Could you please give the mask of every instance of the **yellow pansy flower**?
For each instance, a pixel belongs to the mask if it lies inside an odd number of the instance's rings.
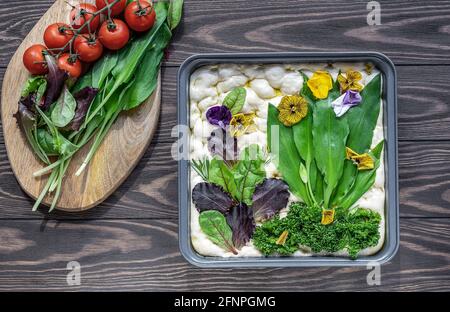
[[[338,81],[340,85],[342,91],[345,92],[349,90],[360,92],[363,88],[363,86],[358,82],[362,79],[362,75],[360,72],[353,70],[349,70],[344,74],[340,73],[337,78]]]
[[[368,153],[360,154],[357,153],[351,149],[347,147],[346,148],[346,158],[353,161],[357,166],[358,170],[369,170],[374,168],[374,161],[373,159]]]
[[[234,137],[238,137],[243,135],[246,133],[252,132],[256,131],[256,126],[254,120],[254,119],[256,115],[255,113],[250,113],[246,114],[242,113],[239,113],[234,115],[230,123],[230,127],[231,133]]]
[[[331,89],[333,84],[331,75],[328,72],[324,71],[316,71],[313,75],[308,81],[307,84],[314,96],[319,99],[324,99],[328,97],[328,94]]]
[[[281,100],[278,106],[279,114],[279,119],[284,125],[289,127],[299,122],[307,115],[308,111],[308,104],[306,100],[302,97],[297,95],[292,95],[290,96],[284,96]]]
[[[321,224],[326,225],[328,225],[334,222],[335,213],[335,209],[322,209],[322,217]]]

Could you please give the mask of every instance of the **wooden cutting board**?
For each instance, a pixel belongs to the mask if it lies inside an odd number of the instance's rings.
[[[83,211],[91,208],[99,204],[115,191],[133,170],[146,150],[157,127],[160,110],[161,88],[161,77],[159,77],[157,88],[153,95],[144,103],[134,110],[122,113],[112,128],[83,174],[77,177],[74,174],[83,161],[91,144],[87,145],[75,155],[66,174],[63,184],[61,196],[56,209],[72,212]],[[17,111],[21,90],[29,75],[22,63],[22,56],[26,48],[35,43],[44,43],[42,38],[45,28],[50,24],[56,22],[68,22],[71,8],[64,0],[56,0],[54,4],[44,15],[24,40],[14,55],[7,69],[3,82],[1,104],[1,116],[5,143],[9,160],[13,171],[20,185],[28,195],[36,199],[47,181],[47,177],[35,178],[31,174],[45,166],[33,153],[13,116]],[[47,206],[51,204],[51,197],[47,197],[43,203]],[[95,4],[94,0],[83,1]],[[79,3],[74,1],[68,1],[73,4]]]

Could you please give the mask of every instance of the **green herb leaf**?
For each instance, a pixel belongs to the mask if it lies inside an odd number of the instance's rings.
[[[254,144],[244,149],[240,156],[240,160],[234,169],[234,180],[236,181],[237,189],[237,200],[251,206],[252,204],[252,198],[256,185],[260,184],[264,179],[266,174],[265,173],[264,166],[265,160],[259,145]]]
[[[347,146],[358,153],[364,153],[369,149],[373,138],[373,134],[378,118],[380,109],[381,78],[379,74],[368,83],[361,93],[362,101],[359,105],[349,110],[343,117],[348,123],[350,131],[347,142]],[[345,162],[343,175],[340,181],[334,198],[333,203],[339,204],[342,199],[350,190],[355,182],[358,171],[355,165],[350,160],[346,160]]]
[[[91,69],[83,75],[77,80],[75,84],[71,89],[72,92],[75,93],[85,88],[93,85],[92,73],[92,69]]]
[[[126,104],[123,110],[129,110],[138,106],[148,98],[149,98],[156,88],[159,74],[160,64],[164,54],[164,49],[166,48],[170,41],[172,34],[166,23],[161,26],[161,27],[152,40],[153,47],[146,52],[140,64],[135,73],[135,82],[128,90],[124,98]]]
[[[324,208],[328,208],[331,196],[339,181],[343,172],[344,161],[346,157],[345,145],[349,131],[348,125],[346,120],[339,120],[336,116],[330,104],[330,99],[317,101],[313,116],[313,132],[315,159],[318,168],[324,177],[325,184],[324,193]]]
[[[44,76],[33,76],[35,77],[30,77],[25,83],[25,85],[22,90],[21,95],[22,97],[26,97],[31,93],[36,92],[40,85],[47,81],[46,80]]]
[[[356,176],[355,181],[351,188],[346,194],[343,198],[339,205],[345,208],[349,208],[363,195],[372,187],[375,181],[376,177],[376,172],[380,165],[381,152],[385,141],[380,141],[370,154],[375,160],[375,164],[374,169],[361,171],[358,171]]]
[[[283,125],[278,119],[279,111],[274,105],[269,104],[268,117],[267,135],[268,145],[273,161],[282,175],[284,181],[286,181],[290,188],[290,191],[310,206],[312,202],[308,194],[307,187],[300,178],[299,171],[293,168],[300,168],[301,159],[294,142],[294,137],[292,129]],[[277,128],[279,136],[277,137],[271,132]],[[272,142],[272,136],[274,136],[273,140],[278,142]]]
[[[107,76],[109,75],[116,65],[118,61],[118,52],[109,52],[103,56],[102,59],[95,63],[92,70],[92,87],[94,88],[101,89],[106,81]]]
[[[300,165],[299,174],[301,179],[305,184],[308,183],[308,174],[305,166],[302,162]]]
[[[37,139],[39,144],[42,148],[45,153],[49,156],[57,156],[59,153],[54,144],[55,143],[53,137],[46,129],[42,128],[38,128],[37,131]]]
[[[227,192],[235,199],[238,199],[238,190],[234,176],[232,170],[226,165],[224,161],[215,158],[210,161],[209,172],[209,182],[213,183],[220,186]]]
[[[177,27],[181,20],[183,7],[183,0],[171,0],[169,5],[168,20],[169,25],[171,30],[175,29]]]
[[[225,218],[220,212],[211,210],[200,213],[199,222],[201,230],[205,233],[212,242],[222,248],[235,254],[237,254],[237,252],[233,245],[232,240],[232,231]]]
[[[65,85],[63,91],[61,95],[57,101],[51,113],[51,119],[53,123],[56,127],[62,128],[68,125],[72,121],[74,117],[77,104],[75,99]]]
[[[154,7],[157,17],[155,24],[151,30],[142,36],[137,37],[132,41],[123,49],[119,53],[118,63],[117,64],[112,71],[112,73],[116,80],[115,84],[116,88],[120,85],[128,82],[132,79],[133,75],[144,55],[151,45],[159,30],[165,23],[167,16],[167,11],[163,2],[159,2],[154,5]]]
[[[246,97],[246,89],[242,87],[237,87],[232,90],[225,98],[223,102],[223,105],[229,108],[229,109],[233,115],[239,113],[242,109],[245,103]]]

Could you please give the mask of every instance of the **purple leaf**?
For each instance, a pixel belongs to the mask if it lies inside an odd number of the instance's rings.
[[[67,73],[59,68],[57,65],[54,56],[46,55],[45,57],[49,71],[49,72],[46,78],[47,82],[47,90],[44,101],[41,107],[44,111],[48,109],[52,103],[58,99],[61,93],[64,83],[67,78]]]
[[[239,203],[232,208],[230,212],[227,216],[227,221],[231,228],[233,233],[233,243],[236,248],[240,248],[249,242],[255,230],[256,226],[255,221],[253,215],[253,211],[244,203]]]
[[[232,206],[233,202],[232,198],[220,188],[220,187],[210,183],[202,182],[204,183],[198,183],[194,188],[192,192],[192,199],[198,211],[201,212],[209,210],[216,210],[224,214],[227,213]]]
[[[226,129],[226,126],[229,125],[232,118],[232,114],[230,110],[225,106],[215,106],[210,108],[209,108],[207,112],[206,113],[206,117],[210,124],[219,126],[223,129]]]
[[[288,191],[289,187],[285,182],[279,179],[265,179],[262,183],[257,186],[256,187],[252,197],[253,203],[252,207],[254,215],[255,220],[259,222],[269,219],[272,217],[282,209],[286,207],[290,195]]]
[[[238,150],[237,139],[230,134],[224,130],[220,128],[213,131],[208,139],[208,149],[213,156],[217,155],[226,161],[233,161],[237,159],[238,155]]]
[[[85,87],[85,88],[77,92],[74,96],[77,103],[77,107],[76,109],[74,118],[69,126],[73,131],[78,131],[85,118],[91,104],[99,90],[91,87]]]

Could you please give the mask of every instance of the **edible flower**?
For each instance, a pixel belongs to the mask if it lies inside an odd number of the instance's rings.
[[[341,117],[343,115],[352,107],[357,105],[361,103],[362,99],[360,94],[356,91],[348,90],[342,95],[334,101],[332,102],[332,106],[337,117]]]
[[[334,222],[335,213],[335,209],[322,209],[322,215],[321,224],[326,225],[328,225]]]
[[[359,154],[348,147],[346,147],[346,158],[353,161],[357,166],[358,170],[369,170],[374,168],[374,161],[372,157],[367,153],[361,154]]]
[[[231,134],[235,137],[239,137],[245,134],[246,133],[252,132],[256,130],[256,126],[254,121],[255,115],[256,117],[255,113],[249,113],[247,114],[241,113],[237,114],[235,114],[231,120],[230,124],[230,128]]]
[[[229,125],[232,118],[232,114],[230,110],[225,106],[214,106],[210,108],[209,108],[207,112],[206,113],[206,117],[209,123],[213,125],[216,125],[223,129],[225,129],[227,125]]]
[[[367,74],[370,75],[371,75],[374,67],[372,63],[367,63],[363,66],[365,66],[365,69],[364,69]]]
[[[314,96],[319,99],[324,99],[328,97],[328,93],[332,88],[332,83],[333,85],[332,79],[329,73],[325,71],[321,71],[319,70],[314,73],[312,77],[308,80],[307,84]]]
[[[307,115],[308,111],[308,104],[306,100],[302,97],[297,95],[292,95],[290,96],[284,96],[281,100],[278,106],[279,112],[279,119],[285,126],[289,127],[299,122]]]
[[[286,230],[281,233],[283,234],[281,234],[276,242],[277,245],[282,245],[284,246],[286,242],[289,232]]]
[[[348,70],[345,74],[340,73],[337,78],[341,88],[342,92],[344,92],[348,90],[351,90],[360,92],[363,88],[363,86],[358,82],[362,79],[362,75],[360,72],[352,70]]]

